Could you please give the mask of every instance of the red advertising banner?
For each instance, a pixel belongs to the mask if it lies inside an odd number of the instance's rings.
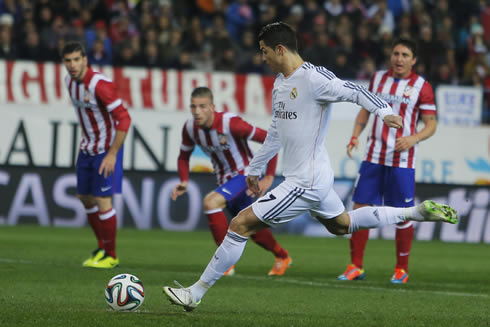
[[[215,103],[218,111],[225,111],[261,115],[269,115],[271,111],[271,95],[274,77],[255,74],[236,74],[224,72],[217,72],[209,73],[197,71],[183,71],[137,68],[102,66],[104,67],[93,67],[115,81],[120,96],[130,108],[178,111],[187,110],[191,92],[196,86],[208,86],[214,91]],[[60,104],[69,103],[68,92],[65,91],[64,78],[66,71],[62,64],[50,63],[40,63],[25,61],[6,61],[0,60],[0,103],[37,104]]]

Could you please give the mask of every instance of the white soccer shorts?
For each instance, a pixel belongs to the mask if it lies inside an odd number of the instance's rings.
[[[344,212],[345,208],[341,200],[333,188],[325,189],[304,189],[296,186],[285,181],[267,193],[252,204],[252,209],[255,215],[263,222],[271,226],[288,222],[298,216],[308,211],[312,216],[327,219],[335,218]]]

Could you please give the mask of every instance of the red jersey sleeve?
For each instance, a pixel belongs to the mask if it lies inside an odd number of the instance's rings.
[[[420,92],[419,97],[418,105],[420,110],[420,114],[423,115],[436,115],[436,107],[435,103],[433,90],[430,84],[426,80]]]
[[[230,121],[230,131],[232,135],[243,138],[247,138],[248,140],[252,140],[260,143],[264,143],[267,133],[267,132],[261,128],[255,127],[239,117],[233,117]]]
[[[231,118],[229,123],[230,133],[234,136],[242,138],[250,138],[250,136],[254,136],[251,134],[254,133],[255,127],[245,121],[241,118],[237,116]]]
[[[268,163],[266,170],[265,175],[270,176],[274,176],[275,174],[277,164],[278,156],[279,155],[275,155]],[[251,139],[255,141],[260,143],[264,143],[267,135],[266,131],[262,129],[257,127],[256,129],[255,127],[255,133],[251,137]]]
[[[95,90],[95,96],[99,104],[105,108],[110,112],[120,106],[122,106],[122,101],[117,94],[115,85],[113,82],[105,80],[99,80],[96,85]]]
[[[129,128],[131,123],[131,119],[127,110],[123,105],[122,100],[118,96],[116,92],[116,88],[114,83],[109,81],[104,80],[100,80],[96,85],[95,90],[95,96],[98,103],[101,108],[105,108],[111,115],[115,123],[115,129],[120,131],[127,132]]]
[[[178,164],[178,173],[181,181],[188,181],[189,177],[189,163],[190,157],[193,151],[195,144],[194,142],[188,133],[186,127],[187,123],[183,126],[182,135],[182,140],[177,166]]]
[[[254,126],[248,123],[239,117],[233,117],[230,121],[230,130],[232,135],[251,140],[255,141],[259,143],[264,143],[267,135],[266,131],[258,127],[254,127]],[[277,154],[269,162],[266,169],[266,175],[270,176],[274,176],[275,174],[277,163]]]

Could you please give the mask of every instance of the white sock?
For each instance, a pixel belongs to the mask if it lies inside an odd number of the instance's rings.
[[[240,235],[229,230],[223,241],[216,251],[208,265],[201,276],[199,281],[194,284],[190,287],[191,292],[194,297],[195,301],[199,301],[207,291],[218,279],[222,277],[227,270],[238,261],[242,254],[248,239],[248,238]]]
[[[410,208],[379,207],[362,207],[348,212],[350,216],[350,223],[348,232],[352,233],[358,230],[382,227],[388,225],[404,222],[410,218],[411,211],[406,209],[412,209]]]
[[[406,211],[406,216],[409,217],[410,220],[419,221],[425,221],[425,219],[419,211],[418,208],[418,206],[415,206],[411,207],[404,208]]]

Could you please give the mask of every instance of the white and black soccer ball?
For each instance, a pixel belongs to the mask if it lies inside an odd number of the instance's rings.
[[[108,283],[105,290],[105,298],[107,303],[113,310],[120,311],[134,311],[142,305],[144,301],[144,289],[143,284],[140,279],[133,275],[125,273],[127,274],[120,274],[113,277]]]

